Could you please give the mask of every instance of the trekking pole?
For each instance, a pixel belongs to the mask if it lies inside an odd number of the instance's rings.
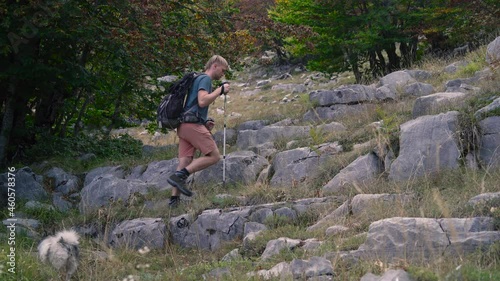
[[[225,94],[224,97],[224,104],[223,108],[224,114],[223,135],[223,188],[225,188],[226,182],[226,129],[227,125],[226,118],[227,115],[226,112],[227,94]],[[229,82],[223,82],[222,84],[222,88],[224,84],[228,83]]]
[[[223,107],[224,112],[223,137],[223,187],[225,190],[226,178],[226,125],[227,127],[226,120],[226,105],[227,95],[224,95],[224,109]]]

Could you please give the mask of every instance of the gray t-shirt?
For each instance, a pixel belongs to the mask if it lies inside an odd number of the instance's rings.
[[[189,93],[185,106],[185,110],[189,110],[193,112],[198,112],[198,117],[202,118],[201,119],[204,124],[208,118],[208,106],[204,107],[199,107],[198,102],[198,94],[199,90],[204,90],[211,94],[212,90],[212,80],[207,74],[202,74],[194,80],[193,85]]]

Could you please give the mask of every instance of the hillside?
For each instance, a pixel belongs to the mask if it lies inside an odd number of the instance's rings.
[[[272,67],[253,62],[234,72],[224,114],[223,97],[212,104],[210,114],[217,122],[214,136],[222,148],[223,123],[226,123],[227,183],[222,185],[222,161],[190,178],[195,196],[184,199],[180,207],[170,210],[167,205],[171,190],[165,179],[177,166],[175,133],[150,135],[145,127],[116,130],[115,135],[126,133],[144,142],[143,155],[134,159],[64,166],[52,161],[16,169],[15,230],[2,229],[3,238],[16,237],[16,276],[3,267],[1,280],[58,280],[58,273],[36,260],[37,246],[42,238],[62,229],[74,228],[81,236],[81,264],[71,280],[499,280],[500,202],[500,76],[498,72],[500,38],[466,55],[442,60],[428,60],[413,69],[398,71],[360,86],[348,72],[332,76],[310,72],[301,66]],[[4,243],[2,251],[9,253],[9,244]],[[4,186],[10,175],[2,174]],[[9,258],[4,255],[0,260],[6,265]],[[74,167],[87,167],[83,173]],[[86,160],[67,159],[72,163]]]

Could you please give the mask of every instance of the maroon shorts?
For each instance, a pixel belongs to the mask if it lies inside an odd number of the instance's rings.
[[[206,155],[217,149],[217,146],[214,139],[212,135],[204,125],[195,123],[182,123],[177,130],[177,134],[179,137],[179,149],[178,156],[179,158],[190,157],[194,157],[195,150],[199,150],[204,155]]]

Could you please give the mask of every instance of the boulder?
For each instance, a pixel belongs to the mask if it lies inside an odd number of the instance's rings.
[[[393,87],[386,85],[379,87],[376,89],[375,98],[380,101],[393,101],[397,100],[397,95],[396,91]]]
[[[489,117],[479,122],[479,127],[481,134],[480,138],[479,161],[485,168],[496,167],[500,166],[500,116],[492,116],[494,117]]]
[[[277,153],[274,157],[271,168],[273,175],[270,181],[270,186],[278,186],[293,185],[297,183],[302,182],[308,178],[314,176],[314,172],[318,170],[319,166],[323,164],[330,157],[329,154],[322,154],[320,155],[315,151],[308,147],[301,148],[298,148]]]
[[[500,192],[496,192],[492,193],[483,193],[473,197],[467,203],[467,205],[474,207],[478,206],[479,207],[483,207],[480,205],[486,204],[490,204],[491,201],[496,200],[500,200]]]
[[[78,177],[65,172],[64,170],[60,168],[54,167],[48,171],[44,174],[45,178],[49,179],[51,183],[51,189],[57,191],[55,192],[60,192],[66,195],[77,192],[80,190]]]
[[[249,207],[225,212],[219,209],[204,210],[196,219],[189,215],[183,215],[176,217],[170,219],[169,224],[172,240],[174,243],[187,248],[196,248],[208,250],[216,250],[220,248],[223,241],[230,241],[243,238],[244,226],[248,219],[251,210]]]
[[[269,163],[265,158],[250,151],[237,151],[227,155],[225,160],[226,164],[226,183],[231,184],[250,184],[256,182],[259,174]],[[223,159],[215,164],[194,174],[194,181],[195,185],[205,185],[208,183],[221,183],[223,180]]]
[[[14,222],[10,218],[2,221],[4,228],[9,231],[9,235],[14,235],[14,231],[18,234],[25,234],[29,237],[39,239],[41,235],[39,231],[43,229],[41,229],[42,223],[38,220],[34,219],[20,218],[16,218]],[[9,241],[15,241],[10,239]],[[10,245],[14,247],[14,244]],[[2,236],[5,237],[7,236]]]
[[[266,143],[260,144],[256,146],[249,148],[250,150],[259,155],[268,159],[272,158],[278,151],[275,147],[273,142],[268,142]]]
[[[360,246],[357,252],[351,254],[355,255],[359,254],[366,258],[379,260],[383,262],[391,262],[403,259],[409,262],[427,262],[432,259],[444,255],[467,255],[479,250],[483,250],[492,244],[500,240],[500,232],[496,231],[492,231],[494,224],[492,218],[443,219],[421,218],[404,218],[396,217],[378,221],[371,224],[368,233],[365,243]]]
[[[228,145],[233,145],[236,143],[237,139],[237,131],[234,129],[226,129],[226,135],[225,144]],[[225,131],[221,130],[219,131],[218,131],[213,134],[213,138],[215,139],[216,143],[219,147],[223,147],[224,143],[224,132]]]
[[[346,200],[345,198],[332,196],[333,197],[310,198],[300,199],[293,202],[291,208],[296,211],[298,215],[301,215],[308,212],[318,212],[316,213],[332,212],[337,205],[335,203],[340,201],[342,202]]]
[[[457,86],[447,87],[445,91],[446,92],[460,92],[468,95],[470,94],[474,94],[479,93],[481,89],[477,87],[464,83]]]
[[[500,241],[500,232],[496,230],[495,223],[492,217],[477,217],[475,218],[465,218],[467,219],[458,218],[442,219],[438,220],[443,229],[449,237],[450,245],[443,254],[448,257],[468,255],[478,251],[484,251],[489,248],[492,244]]]
[[[257,88],[257,89],[241,91],[240,94],[241,96],[248,97],[254,96],[259,94],[263,91],[261,89]]]
[[[131,220],[126,220],[119,223],[110,234],[109,245],[113,247],[123,247],[135,249],[137,250],[146,246],[151,249],[164,249],[166,239],[165,235],[167,230],[165,224],[161,218],[138,218]]]
[[[358,184],[362,185],[368,182],[373,179],[384,170],[383,165],[379,158],[373,153],[368,154],[360,157],[343,169],[333,178],[325,185],[321,188],[325,194],[333,194],[342,192],[349,188],[354,184]]]
[[[296,211],[288,207],[282,207],[275,210],[274,209],[274,214],[277,216],[281,216],[287,218],[291,221],[295,221],[297,219],[297,215]]]
[[[420,116],[431,114],[436,114],[441,112],[439,111],[446,111],[455,106],[463,102],[467,94],[460,92],[442,92],[439,93],[428,95],[417,98],[414,104],[413,111],[413,118],[416,118]]]
[[[257,130],[261,129],[266,126],[269,125],[269,121],[267,120],[250,120],[252,121],[247,121],[242,123],[237,127],[237,131],[250,130]]]
[[[225,262],[229,262],[238,260],[242,260],[243,258],[243,256],[239,253],[239,249],[237,248],[232,250],[220,259],[222,260],[220,261]]]
[[[121,179],[125,178],[125,170],[120,166],[108,166],[104,167],[100,167],[93,169],[86,174],[83,186],[86,186],[91,183],[94,179],[105,176],[106,175],[111,175],[117,178]]]
[[[374,101],[376,100],[375,96],[376,92],[375,88],[363,85],[355,84],[353,85],[346,85],[336,89],[332,90],[321,90],[313,91],[309,94],[309,98],[312,103],[324,107],[333,105],[338,104],[355,104]]]
[[[403,71],[409,74],[409,75],[418,81],[424,81],[429,79],[433,77],[432,73],[429,72],[424,70],[414,69],[416,70],[405,70]]]
[[[308,253],[317,252],[321,250],[321,246],[326,243],[323,241],[321,241],[315,238],[311,238],[303,241],[303,247],[302,245],[301,249]]]
[[[251,232],[247,234],[244,236],[242,245],[243,249],[248,250],[253,250],[254,245],[254,241],[262,234],[263,230],[258,230],[260,231]]]
[[[251,278],[255,276],[259,276],[258,277],[263,279],[264,280],[272,280],[277,278],[280,280],[288,280],[293,279],[292,272],[291,274],[290,264],[286,262],[281,262],[276,265],[270,269],[268,270],[260,270],[256,272],[251,272],[247,273],[247,277]]]
[[[479,81],[480,76],[472,76],[474,77],[464,78],[459,78],[447,81],[445,84],[446,92],[451,92],[451,89],[458,89],[465,85],[473,84]]]
[[[488,105],[478,110],[474,115],[477,119],[481,119],[485,117],[482,117],[493,111],[498,110],[500,109],[500,97],[494,100]]]
[[[477,217],[473,218],[449,218],[437,219],[438,222],[443,230],[447,233],[453,236],[458,236],[462,233],[473,232],[494,231],[496,227],[494,219],[490,217]]]
[[[252,222],[256,222],[260,224],[264,224],[266,222],[267,218],[272,217],[274,214],[273,210],[269,207],[265,206],[267,207],[257,207],[253,209],[251,214],[249,218]]]
[[[290,264],[290,268],[292,275],[295,280],[312,280],[310,278],[324,277],[328,277],[333,278],[334,274],[334,269],[332,263],[328,260],[322,257],[313,256],[308,260],[294,259]],[[322,279],[325,280],[334,280],[332,279]],[[312,279],[313,280],[317,279]]]
[[[170,83],[174,82],[179,79],[181,78],[178,76],[172,75],[168,75],[166,76],[165,76],[157,78],[157,79],[159,82]]]
[[[388,269],[382,276],[378,276],[371,273],[368,273],[363,276],[360,281],[411,281],[413,280],[407,272],[403,270],[399,269],[395,270],[396,269]]]
[[[126,204],[131,195],[137,192],[143,194],[148,193],[148,185],[141,181],[137,180],[127,180],[118,178],[111,175],[108,175],[103,177],[99,177],[95,179],[89,184],[84,187],[81,192],[81,200],[79,206],[80,212],[83,214],[88,214],[98,210],[99,208],[107,206],[113,203],[121,202],[121,204]]]
[[[306,88],[305,85],[301,84],[279,84],[272,86],[272,88],[271,89],[275,91],[282,91],[289,92],[293,94],[297,93],[298,94],[306,92]]]
[[[417,80],[409,73],[405,71],[397,71],[389,74],[381,78],[378,86],[389,86],[394,88],[395,89],[402,88],[412,83],[417,82]]]
[[[465,61],[458,61],[446,66],[443,70],[444,72],[454,74],[452,73],[456,73],[459,69],[464,67],[468,65],[469,63]]]
[[[274,142],[278,140],[286,140],[301,139],[309,137],[310,126],[266,126],[258,130],[246,130],[238,132],[237,142],[237,146],[239,150],[247,150],[252,147],[255,147],[261,144],[269,142]]]
[[[56,209],[57,207],[57,209],[62,212],[66,212],[70,210],[70,209],[74,207],[73,203],[68,201],[64,198],[64,194],[59,192],[56,192],[52,194],[52,203]]]
[[[431,173],[437,172],[443,169],[453,169],[459,167],[460,149],[457,138],[458,129],[458,119],[459,113],[455,111],[450,112],[437,115],[423,116],[405,123],[401,125],[400,144],[399,156],[392,162],[389,173],[389,178],[393,180],[405,180]]]
[[[37,210],[48,211],[52,211],[54,210],[54,206],[36,201],[31,200],[27,202],[26,203],[24,206],[25,209],[33,211]]]
[[[498,67],[500,64],[500,36],[495,39],[495,40],[488,44],[486,52],[486,62],[491,66],[494,68]]]
[[[318,151],[319,151],[319,153],[323,155],[323,154],[332,155],[339,153],[343,151],[343,147],[337,142],[332,142],[334,143],[325,143],[318,145],[314,146],[314,149]]]
[[[274,256],[278,254],[283,250],[288,249],[288,250],[292,250],[299,246],[300,245],[302,241],[298,239],[292,239],[284,237],[283,237],[276,239],[268,241],[268,242],[264,251],[262,255],[261,256],[261,260],[265,261],[270,259]]]
[[[325,216],[321,218],[313,225],[308,227],[306,231],[313,231],[325,226],[331,225],[343,220],[350,214],[350,201],[348,200],[341,205],[332,212]]]
[[[257,87],[261,87],[267,85],[271,83],[271,80],[259,80],[261,81],[257,81],[256,85]]]
[[[289,118],[284,118],[286,119],[283,119],[274,123],[270,124],[270,127],[282,127],[295,126],[299,124],[301,120]]]
[[[363,213],[370,214],[374,208],[381,208],[390,209],[396,206],[403,206],[409,203],[414,197],[410,195],[400,194],[359,194],[354,196],[351,202],[351,211],[352,215],[362,215]]]
[[[178,163],[178,158],[172,159],[152,162],[148,164],[145,168],[142,166],[134,168],[132,173],[126,178],[129,180],[137,180],[151,187],[155,188],[159,190],[167,190],[172,188],[168,183],[167,180],[176,170]]]
[[[252,221],[245,223],[244,228],[244,236],[246,236],[250,233],[254,233],[259,232],[265,230],[267,230],[267,228],[264,224]]]
[[[337,105],[333,105],[326,107],[317,107],[306,112],[303,117],[303,120],[307,122],[323,122],[337,120],[346,116],[350,116],[364,113],[373,105],[367,104],[355,104],[351,105],[339,104]]]
[[[6,173],[0,175],[0,186],[2,190],[8,190],[9,184],[13,182],[8,179],[15,179],[14,184],[15,182],[15,200],[27,200],[42,201],[48,198],[48,194],[43,187],[42,183],[43,181],[43,177],[38,176],[28,167],[24,167],[14,172],[14,176],[10,176]]]
[[[346,127],[342,124],[337,122],[332,122],[325,124],[321,124],[316,127],[319,133],[324,134],[329,134],[335,132],[339,132],[346,131]]]
[[[424,96],[432,94],[435,90],[433,86],[429,84],[418,82],[416,82],[405,86],[404,91],[405,94],[411,96],[415,96],[417,97]]]
[[[331,226],[326,229],[325,234],[327,236],[335,236],[340,235],[344,233],[345,233],[350,230],[348,227],[340,225],[333,225],[335,226]]]
[[[325,197],[323,198],[310,198],[302,199],[292,202],[283,202],[225,209],[212,209],[203,211],[197,218],[190,214],[186,214],[171,218],[169,222],[169,229],[172,242],[186,248],[197,248],[209,250],[215,250],[219,249],[223,241],[241,240],[243,237],[247,237],[265,229],[265,226],[261,224],[269,217],[274,215],[277,210],[279,214],[287,207],[294,211],[298,215],[307,212],[316,213],[323,212],[331,207],[334,201],[339,199],[332,197]],[[286,214],[292,214],[287,209]]]

